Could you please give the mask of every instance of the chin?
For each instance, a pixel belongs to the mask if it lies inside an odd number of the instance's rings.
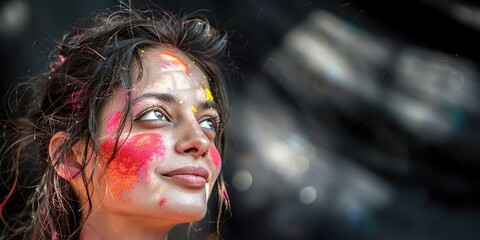
[[[170,215],[172,219],[176,219],[179,223],[187,223],[194,222],[202,220],[205,216],[207,211],[207,206],[205,205],[200,206],[196,205],[186,205],[188,206],[184,206],[172,209],[165,209],[168,215],[169,214]]]
[[[157,202],[161,202],[161,199],[165,199],[165,200],[158,209],[159,211],[168,215],[173,219],[177,219],[183,223],[192,222],[198,221],[204,218],[207,212],[208,206],[208,201],[206,197],[206,192],[202,191],[192,190],[191,191],[183,189],[181,191],[177,189],[171,192],[167,191],[160,199],[157,199]]]

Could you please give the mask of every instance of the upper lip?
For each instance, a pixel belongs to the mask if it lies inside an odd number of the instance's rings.
[[[209,179],[209,172],[205,169],[201,167],[189,166],[185,166],[187,167],[182,167],[166,173],[162,174],[163,176],[170,177],[176,175],[191,175],[201,177],[207,180]]]

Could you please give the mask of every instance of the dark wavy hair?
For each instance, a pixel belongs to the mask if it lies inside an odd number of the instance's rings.
[[[221,122],[226,123],[228,116],[228,102],[224,73],[228,69],[227,62],[231,62],[226,54],[227,36],[211,27],[205,16],[198,13],[179,16],[160,10],[134,10],[128,7],[120,7],[95,14],[76,24],[72,31],[66,34],[49,56],[49,62],[47,71],[18,85],[10,94],[5,107],[8,113],[8,118],[3,119],[3,146],[1,150],[2,184],[8,189],[7,194],[0,199],[0,215],[4,224],[3,236],[8,239],[77,239],[82,228],[82,219],[78,199],[69,182],[58,175],[55,170],[55,164],[66,160],[67,151],[80,141],[87,142],[82,160],[82,170],[88,163],[98,161],[88,152],[99,153],[99,145],[97,137],[100,109],[115,91],[124,91],[130,96],[133,84],[141,79],[143,66],[141,52],[156,47],[163,46],[177,48],[194,61],[206,75],[219,111]],[[217,182],[219,202],[216,237],[223,210],[229,210],[229,201],[221,174]],[[68,137],[57,150],[52,158],[48,155],[48,148],[51,137],[58,132],[64,132]],[[126,120],[132,106],[131,98],[127,98],[125,107],[116,136],[116,142],[125,127]],[[90,192],[93,173],[80,172],[84,186],[87,191],[89,206],[87,217],[91,212]],[[224,147],[224,129],[220,129],[214,142],[222,154]],[[134,71],[132,66],[138,66],[139,71]]]

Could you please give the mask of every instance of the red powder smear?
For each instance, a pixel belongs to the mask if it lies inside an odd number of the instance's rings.
[[[70,165],[70,164],[72,161],[73,160],[72,157],[68,156],[67,158],[66,156],[66,165]]]
[[[168,61],[168,63],[163,65],[162,64],[163,69],[180,70],[187,71],[188,68],[186,64],[171,52],[167,52],[167,53],[160,54],[161,57]]]
[[[217,149],[215,148],[217,147],[211,146],[209,150],[210,155],[212,158],[212,160],[215,166],[218,167],[221,165],[221,157]]]
[[[120,111],[117,112],[108,118],[107,122],[108,132],[108,133],[112,133],[114,130],[118,128],[118,125],[122,116],[122,112]]]
[[[75,168],[71,168],[68,166],[70,166],[73,160],[73,158],[69,156],[67,158],[66,156],[66,160],[65,164],[67,165],[67,168],[66,168],[71,177],[74,177],[79,174],[80,170],[81,169],[79,169],[75,171],[71,171]]]
[[[161,198],[159,202],[159,206],[162,206],[166,203],[167,199],[165,198]]]
[[[144,175],[147,174],[148,167],[148,163],[155,158],[158,158],[164,155],[165,147],[162,140],[161,135],[153,133],[144,133],[131,136],[127,140],[121,139],[119,143],[120,148],[119,148],[115,157],[107,167],[107,174],[109,178],[109,188],[114,194],[119,195],[124,191],[130,189],[138,179],[140,174]],[[111,138],[103,143],[101,147],[102,155],[107,159],[112,155],[115,145],[115,138]]]

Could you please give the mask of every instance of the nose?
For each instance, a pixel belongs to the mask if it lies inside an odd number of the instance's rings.
[[[206,157],[211,144],[210,140],[205,133],[201,128],[196,121],[192,121],[191,123],[187,123],[182,126],[177,126],[182,129],[179,133],[177,142],[175,146],[175,150],[180,154],[185,155],[189,155],[196,159],[202,157]]]

